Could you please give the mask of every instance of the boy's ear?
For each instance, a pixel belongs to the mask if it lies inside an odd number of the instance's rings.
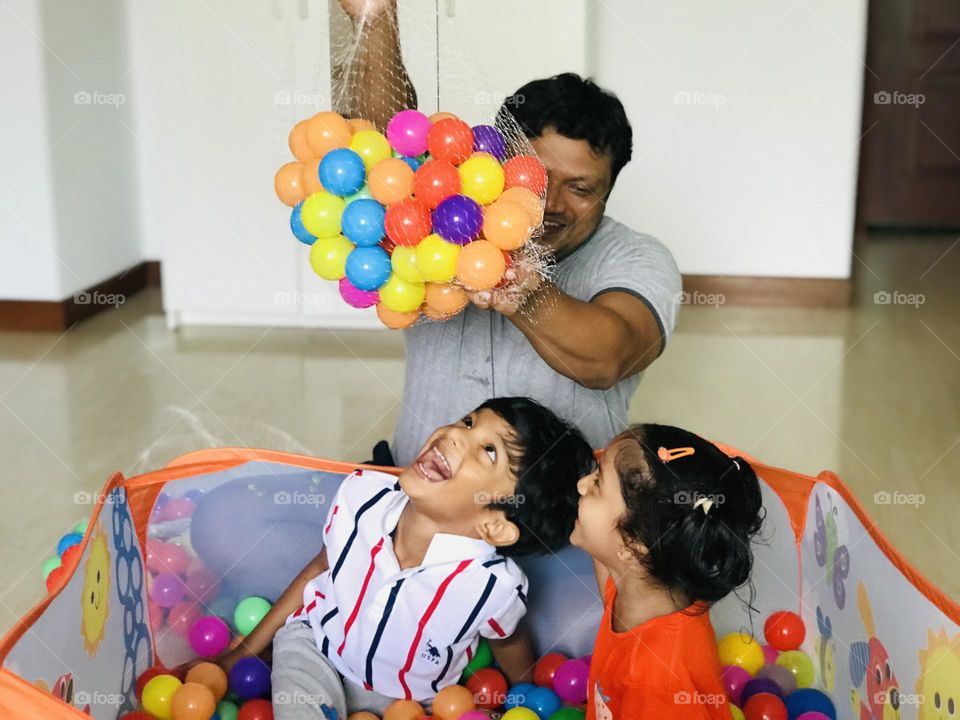
[[[504,511],[491,509],[482,512],[475,527],[481,539],[496,547],[506,547],[514,544],[519,540],[520,534],[519,527],[513,522],[507,519]]]

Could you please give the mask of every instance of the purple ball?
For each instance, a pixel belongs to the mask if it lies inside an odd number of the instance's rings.
[[[797,689],[797,684],[796,679],[792,672],[785,667],[777,665],[765,665],[757,672],[757,677],[769,679],[775,682],[781,689],[783,696],[789,695]]]
[[[270,691],[270,670],[264,662],[257,657],[246,657],[241,659],[234,665],[229,674],[229,686],[243,700],[251,699],[266,696]]]
[[[503,136],[498,129],[490,125],[478,125],[472,128],[474,139],[473,151],[477,151],[486,152],[492,155],[502,162],[506,159],[506,144]]]
[[[580,659],[571,659],[560,665],[555,672],[552,683],[554,690],[564,703],[579,704],[586,702],[587,687],[590,670],[589,664]]]
[[[481,206],[473,199],[463,195],[454,195],[443,200],[433,212],[433,226],[436,233],[449,242],[465,245],[479,236],[483,222],[483,214]]]
[[[165,608],[170,608],[183,600],[186,592],[186,588],[184,582],[178,575],[168,572],[161,572],[153,579],[150,590],[150,596],[154,603],[159,606]]]
[[[217,656],[226,649],[230,641],[230,631],[224,621],[213,615],[207,615],[194,622],[189,631],[189,641],[192,649],[200,657],[209,658]]]
[[[769,693],[783,699],[784,693],[778,684],[769,678],[761,678],[757,677],[752,679],[744,685],[743,689],[740,695],[740,702],[745,705],[751,696],[761,693]]]

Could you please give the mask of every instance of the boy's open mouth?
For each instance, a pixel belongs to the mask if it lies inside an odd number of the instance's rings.
[[[425,450],[414,464],[419,473],[427,480],[431,482],[442,482],[451,479],[453,473],[446,458],[439,449],[437,443],[433,443],[427,450]]]

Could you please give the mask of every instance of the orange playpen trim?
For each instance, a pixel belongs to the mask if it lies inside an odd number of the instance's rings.
[[[73,707],[51,694],[43,691],[6,669],[0,667],[0,718],[43,718],[51,720],[76,720],[81,719],[90,720],[90,716]]]

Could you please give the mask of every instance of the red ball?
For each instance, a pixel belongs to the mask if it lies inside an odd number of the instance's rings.
[[[805,638],[805,625],[798,614],[788,611],[779,611],[771,614],[767,619],[764,626],[764,636],[770,646],[781,651],[798,650]]]
[[[459,193],[461,188],[461,179],[457,169],[450,161],[430,159],[418,168],[415,175],[413,187],[413,193],[415,197],[425,203],[430,209],[434,209],[446,198]]]
[[[138,700],[141,700],[143,689],[148,682],[153,678],[159,675],[167,674],[171,674],[171,671],[159,665],[155,665],[142,673],[137,679],[135,686],[135,695]]]
[[[541,658],[536,664],[534,670],[534,681],[536,685],[552,689],[552,684],[553,678],[559,666],[570,659],[561,653],[549,653]]]
[[[546,188],[547,176],[544,166],[537,158],[529,155],[520,155],[509,159],[504,163],[505,189],[516,187],[523,187],[528,189],[538,196],[542,196]]]
[[[788,720],[788,713],[785,705],[781,699],[772,693],[758,693],[755,695],[751,696],[742,709],[746,720]]]
[[[48,594],[52,594],[59,583],[68,570],[61,564],[61,565],[53,569],[48,575],[46,581],[46,587]]]
[[[155,716],[143,711],[135,711],[130,713],[125,714],[120,717],[119,720],[156,720]]]
[[[266,699],[252,699],[247,701],[240,707],[237,720],[273,720],[274,716],[271,701]]]
[[[497,670],[489,667],[476,670],[466,682],[466,686],[473,694],[476,705],[479,709],[491,710],[500,707],[504,702],[507,694],[508,684],[503,674]]]
[[[430,233],[432,225],[432,220],[430,210],[425,203],[419,200],[410,198],[397,203],[387,208],[384,221],[385,229],[387,236],[398,245],[409,246],[414,246]]]
[[[445,160],[457,165],[465,161],[473,153],[473,132],[468,124],[457,118],[445,118],[433,124],[428,134],[428,150],[432,158],[436,160]]]
[[[61,556],[61,566],[69,570],[76,565],[80,558],[81,548],[80,543],[67,548]]]

